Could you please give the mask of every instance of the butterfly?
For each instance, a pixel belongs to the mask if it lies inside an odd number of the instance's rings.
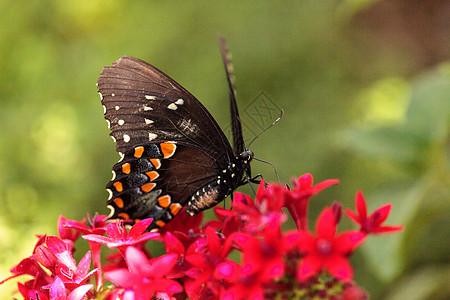
[[[111,131],[110,135],[116,143],[116,148],[121,158],[112,168],[113,177],[106,187],[110,195],[107,204],[111,210],[110,219],[121,218],[136,221],[145,218],[154,218],[150,228],[162,227],[171,220],[186,206],[186,213],[192,216],[221,202],[238,187],[251,180],[250,162],[253,158],[253,153],[245,148],[235,94],[230,56],[224,38],[219,38],[222,57],[225,67],[230,96],[233,148],[213,117],[200,101],[173,79],[155,67],[139,59],[129,56],[123,56],[111,65],[103,68],[97,83],[105,118]]]

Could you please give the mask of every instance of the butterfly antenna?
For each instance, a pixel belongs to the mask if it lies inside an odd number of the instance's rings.
[[[264,133],[272,127],[279,121],[280,121],[284,114],[284,110],[282,109],[281,108],[281,113],[279,117],[271,124],[256,136],[249,144],[247,148],[249,149],[253,142]]]
[[[253,159],[267,164],[271,165],[274,170],[274,172],[277,178],[278,183],[281,184],[281,182],[277,171],[274,165],[270,162],[263,160],[253,157]]]

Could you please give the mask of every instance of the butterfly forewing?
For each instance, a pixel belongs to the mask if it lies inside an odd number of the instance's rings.
[[[111,135],[117,144],[117,151],[122,153],[133,146],[150,142],[170,140],[175,141],[181,141],[204,149],[215,157],[224,153],[224,157],[232,156],[232,151],[225,136],[216,122],[202,104],[192,95],[172,79],[156,68],[141,60],[128,56],[124,56],[115,62],[112,67],[104,67],[98,81],[99,92],[102,96],[102,103],[105,108],[105,117],[110,124]]]
[[[111,218],[120,218],[136,220],[150,217],[154,218],[151,228],[164,226],[187,204],[187,212],[192,215],[215,205],[241,184],[242,175],[248,167],[247,161],[243,162],[233,150],[221,129],[203,105],[189,92],[168,76],[148,63],[133,57],[124,56],[108,67],[104,67],[98,81],[98,88],[104,109],[104,113],[121,159],[113,168],[113,177],[106,187],[110,194],[108,203],[113,209]],[[243,149],[241,125],[233,92],[231,100],[235,149]]]

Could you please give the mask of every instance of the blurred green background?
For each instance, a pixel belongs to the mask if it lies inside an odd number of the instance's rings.
[[[450,92],[450,1],[371,1],[367,0],[327,1],[122,1],[118,0],[36,1],[0,1],[0,279],[9,276],[9,269],[22,258],[31,254],[36,234],[56,234],[56,222],[60,213],[71,219],[81,219],[88,212],[107,213],[105,185],[111,177],[111,168],[118,158],[104,119],[95,84],[101,68],[126,54],[144,59],[170,75],[203,102],[224,129],[229,125],[228,92],[216,36],[218,32],[226,37],[233,53],[239,103],[248,139],[258,132],[251,114],[262,92],[271,105],[286,110],[283,119],[254,143],[252,149],[258,158],[268,160],[276,166],[283,182],[307,172],[312,173],[316,182],[331,178],[341,179],[341,184],[326,191],[312,201],[311,218],[315,218],[320,209],[336,200],[353,209],[355,191],[362,189],[371,210],[385,203],[393,203],[393,210],[387,224],[406,226],[403,233],[373,237],[354,256],[355,280],[372,294],[372,299],[448,299],[450,295],[450,219],[449,132]],[[270,181],[276,180],[273,171],[268,165],[253,162],[254,173],[260,172]],[[0,287],[0,299],[7,298],[17,286],[12,282]],[[339,229],[352,228],[350,222],[344,221]],[[270,124],[278,113],[265,119]]]

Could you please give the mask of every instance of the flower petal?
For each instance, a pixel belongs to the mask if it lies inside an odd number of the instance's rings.
[[[146,218],[148,219],[144,219],[138,222],[132,226],[128,234],[128,237],[133,237],[133,238],[137,237],[143,233],[149,227],[153,220],[153,218]]]
[[[140,250],[132,246],[128,247],[125,252],[126,262],[129,269],[132,273],[141,273],[144,267],[149,264],[149,261],[146,255]]]
[[[302,282],[308,279],[318,273],[322,268],[322,261],[320,257],[318,256],[309,255],[302,259],[298,268],[297,273],[297,280],[301,282]]]
[[[297,246],[299,250],[302,254],[306,254],[315,252],[316,250],[316,239],[312,234],[307,231],[299,231],[297,237]]]
[[[130,270],[124,269],[116,269],[111,271],[105,272],[104,277],[114,283],[123,288],[132,288],[135,282],[138,278],[129,271]]]
[[[62,281],[59,277],[56,277],[50,288],[49,297],[50,295],[50,300],[63,300],[67,298],[66,291],[66,289],[63,282]]]
[[[230,281],[235,280],[238,274],[240,268],[238,264],[232,261],[228,261],[220,264],[216,267],[215,272],[215,276],[220,279],[225,279]]]
[[[358,189],[355,199],[355,206],[359,215],[360,221],[365,220],[367,217],[367,209],[365,200],[363,195],[361,191],[359,190]]]
[[[152,277],[156,278],[160,278],[162,277],[171,271],[175,265],[178,259],[178,255],[176,254],[166,254],[154,259],[150,260],[151,265],[149,269],[149,272]]]
[[[333,256],[328,258],[325,262],[325,266],[326,268],[330,273],[332,275],[337,279],[344,281],[348,281],[352,279],[353,277],[353,270],[350,264],[347,259],[341,256],[337,255],[333,255]]]
[[[349,254],[352,252],[359,246],[363,243],[367,235],[360,231],[356,231],[352,230],[353,231],[347,231],[340,234],[339,234],[333,242],[333,249],[335,252],[340,254],[344,256]]]
[[[182,286],[177,282],[173,280],[165,279],[157,279],[152,282],[153,289],[158,292],[164,292],[170,295],[171,295],[182,292],[183,290]]]
[[[102,244],[107,244],[112,242],[115,241],[111,238],[100,235],[94,234],[86,234],[88,235],[83,235],[82,238],[87,240],[89,241],[96,242]]]
[[[181,255],[185,253],[185,248],[181,241],[179,239],[169,232],[166,232],[165,237],[165,245],[166,253],[175,253],[179,255]]]
[[[376,227],[380,225],[386,220],[389,215],[390,211],[392,207],[392,204],[387,204],[382,206],[376,210],[370,215],[369,219],[372,223],[374,227]]]
[[[331,208],[327,207],[321,212],[321,213],[318,218],[316,225],[316,230],[317,236],[324,239],[329,240],[333,239],[336,233],[336,226],[335,217],[333,212]]]
[[[220,255],[221,245],[221,241],[217,233],[215,228],[211,227],[207,227],[206,230],[207,239],[208,247],[211,252],[214,256],[218,256]]]
[[[85,284],[87,285],[83,285],[76,288],[70,293],[67,299],[68,300],[83,300],[85,295],[86,295],[93,286],[92,284]]]
[[[375,228],[369,233],[376,234],[390,233],[395,232],[403,230],[403,226],[380,226]]]
[[[84,277],[89,271],[91,263],[91,253],[89,250],[82,259],[81,259],[75,272],[75,275],[78,277]]]

